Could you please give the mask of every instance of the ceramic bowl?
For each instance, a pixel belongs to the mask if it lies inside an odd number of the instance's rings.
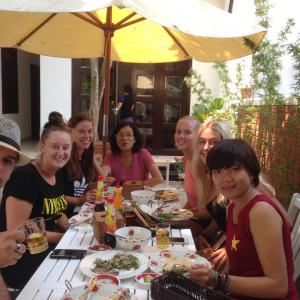
[[[154,278],[161,276],[161,274],[157,273],[143,273],[135,276],[135,279],[137,283],[141,286],[146,288],[150,288],[151,282]]]
[[[147,204],[155,199],[155,193],[154,191],[146,190],[135,190],[137,191],[132,191],[131,194],[132,201],[137,203],[138,204]]]
[[[117,248],[122,249],[134,251],[138,251],[142,249],[143,247],[147,246],[148,243],[151,238],[151,231],[145,228],[141,227],[133,226],[128,226],[130,227],[125,227],[117,229],[115,233],[116,235],[116,242]]]

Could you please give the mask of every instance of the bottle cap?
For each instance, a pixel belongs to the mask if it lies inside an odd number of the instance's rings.
[[[103,180],[104,177],[101,175],[98,176],[98,181]]]
[[[114,203],[114,197],[112,196],[108,196],[107,199],[107,203]]]

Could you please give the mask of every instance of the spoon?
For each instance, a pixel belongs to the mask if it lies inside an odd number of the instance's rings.
[[[66,279],[65,282],[65,284],[68,290],[70,291],[74,288],[73,287],[70,281]]]

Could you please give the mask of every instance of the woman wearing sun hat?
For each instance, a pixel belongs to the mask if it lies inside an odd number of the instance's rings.
[[[2,116],[0,116],[0,204],[2,197],[2,191],[4,186],[16,165],[21,165],[29,162],[30,159],[20,151],[20,130],[18,125],[13,121]],[[25,237],[23,232],[17,231],[5,231],[0,233],[0,268],[15,264],[22,256],[26,249],[25,245],[22,243]],[[5,300],[11,299],[1,275],[0,276],[0,299]]]

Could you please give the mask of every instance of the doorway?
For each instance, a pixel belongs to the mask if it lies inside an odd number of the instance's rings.
[[[181,155],[176,149],[174,143],[174,135],[177,121],[183,116],[189,114],[190,96],[190,90],[184,85],[184,78],[188,73],[191,66],[191,60],[181,62],[160,64],[133,64],[132,73],[132,84],[136,102],[135,105],[135,116],[136,124],[144,137],[146,147],[150,150],[152,154],[159,155]]]

